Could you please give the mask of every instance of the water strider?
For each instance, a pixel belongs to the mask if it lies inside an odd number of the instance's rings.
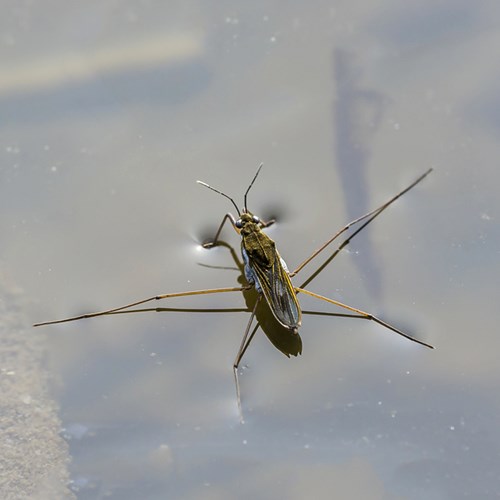
[[[352,238],[396,200],[423,180],[433,169],[428,170],[406,188],[377,208],[347,224],[299,265],[293,272],[289,272],[285,262],[279,254],[274,241],[261,230],[271,225],[274,221],[265,222],[248,210],[247,196],[262,168],[261,164],[244,195],[244,204],[241,212],[233,198],[202,181],[197,182],[230,200],[237,212],[238,218],[226,212],[212,242],[203,244],[204,248],[211,248],[216,246],[225,223],[229,221],[235,230],[241,237],[241,251],[244,264],[244,274],[248,284],[244,286],[198,290],[157,295],[118,307],[102,311],[56,320],[33,324],[39,326],[72,321],[120,312],[151,301],[177,297],[243,291],[256,287],[258,295],[233,365],[238,407],[242,416],[240,390],[238,376],[238,366],[255,333],[257,328],[250,333],[258,305],[263,297],[277,321],[285,328],[294,334],[298,334],[302,315],[300,305],[297,299],[297,293],[303,293],[348,310],[357,317],[371,320],[392,331],[412,341],[430,348],[434,346],[415,338],[370,313],[302,288],[307,284],[349,243]],[[291,279],[342,234],[355,225],[363,222],[338,248],[336,252],[300,287],[292,285]]]

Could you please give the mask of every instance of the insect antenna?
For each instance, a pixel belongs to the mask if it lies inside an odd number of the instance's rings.
[[[244,209],[245,213],[248,213],[247,201],[247,197],[248,193],[253,185],[263,165],[263,163],[261,163],[254,177],[246,191],[244,195]]]
[[[230,200],[236,209],[238,216],[241,216],[240,210],[235,202],[231,197],[224,193],[216,189],[203,181],[197,180],[196,182],[206,187]]]

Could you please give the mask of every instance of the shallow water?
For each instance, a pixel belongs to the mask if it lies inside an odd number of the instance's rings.
[[[244,358],[240,380],[245,424],[239,422],[231,367],[248,319],[248,312],[169,312],[119,315],[37,329],[45,337],[56,402],[70,447],[72,487],[79,498],[245,498],[306,497],[438,499],[497,498],[500,487],[499,379],[497,326],[492,310],[498,287],[498,95],[498,81],[490,50],[498,35],[490,20],[499,15],[497,4],[426,3],[411,7],[383,1],[372,4],[295,3],[283,9],[262,4],[151,4],[91,2],[77,8],[53,1],[50,17],[45,7],[7,8],[0,93],[2,113],[0,219],[3,241],[0,265],[34,303],[25,314],[28,323],[113,307],[160,293],[238,285],[239,272],[227,247],[204,251],[198,244],[215,232],[230,202],[194,183],[199,178],[235,197],[238,205],[260,161],[265,165],[249,196],[249,208],[262,217],[279,219],[268,231],[291,269],[347,222],[380,204],[432,166],[436,170],[363,232],[308,286],[311,290],[367,310],[437,346],[432,352],[367,321],[304,315],[302,329],[303,355],[288,359],[259,331]],[[212,309],[245,307],[244,296],[236,293],[171,300],[161,306]],[[304,310],[333,311],[329,306],[301,296]],[[238,236],[227,227],[223,238],[238,252]],[[299,285],[315,268],[312,264],[295,280]]]

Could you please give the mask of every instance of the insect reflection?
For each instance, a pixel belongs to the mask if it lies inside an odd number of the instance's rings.
[[[265,332],[274,344],[287,355],[298,355],[302,349],[302,343],[298,333],[302,319],[302,312],[297,296],[300,292],[349,311],[349,314],[335,314],[370,320],[412,341],[429,348],[433,346],[408,334],[368,312],[305,289],[312,279],[363,229],[399,198],[423,180],[433,169],[428,170],[407,187],[377,208],[347,224],[316,250],[291,272],[277,250],[276,244],[263,230],[271,225],[275,221],[264,221],[248,210],[247,200],[248,194],[261,170],[261,164],[245,192],[242,210],[230,196],[202,181],[196,181],[201,185],[227,198],[236,209],[237,217],[228,212],[224,216],[220,225],[212,241],[202,244],[207,249],[226,244],[218,239],[224,226],[228,221],[241,238],[241,253],[243,261],[243,272],[246,282],[242,286],[188,291],[162,294],[136,301],[119,307],[62,319],[37,323],[33,326],[47,325],[124,312],[134,307],[153,301],[177,297],[234,292],[248,293],[252,288],[258,293],[240,345],[233,364],[233,369],[238,407],[242,421],[241,395],[238,374],[238,367],[259,326],[263,326]],[[354,226],[358,227],[338,247],[322,265],[300,286],[293,286],[291,279],[338,238]],[[279,348],[280,341],[274,341],[269,335],[269,331],[281,331],[274,328],[265,328],[263,319],[259,318],[259,322],[252,330],[252,325],[263,297],[276,322],[280,325],[283,339],[289,338],[293,347]]]

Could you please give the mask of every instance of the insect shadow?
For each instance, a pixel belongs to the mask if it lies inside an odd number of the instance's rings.
[[[250,334],[253,338],[259,327],[274,347],[288,357],[302,354],[303,343],[299,334],[285,327],[278,322],[265,303],[261,301],[257,306],[258,294],[254,287],[249,288],[244,274],[244,263],[240,261],[234,247],[226,241],[219,240],[217,246],[227,248],[236,267],[210,265],[202,263],[197,264],[203,267],[213,269],[233,270],[240,272],[236,280],[243,288],[242,293],[246,307],[210,308],[176,307],[165,307],[145,308],[112,312],[110,315],[114,315],[155,312],[160,313],[170,313],[174,312],[210,314],[233,313],[249,313],[255,310],[256,324]],[[366,319],[366,317],[356,314],[308,310],[302,310],[302,314],[329,317],[353,318]],[[328,258],[325,263],[329,263],[339,252],[337,248]],[[241,357],[244,355],[245,351],[241,353]],[[320,273],[314,273],[314,277]]]
[[[305,288],[363,229],[399,198],[423,180],[433,169],[428,170],[408,186],[376,209],[348,223],[301,263],[294,271],[290,272],[277,250],[275,242],[261,230],[273,224],[275,220],[263,221],[248,210],[247,196],[262,168],[261,163],[244,195],[244,204],[241,210],[232,198],[223,192],[201,181],[196,182],[228,199],[236,209],[238,219],[228,212],[224,217],[213,239],[202,245],[207,249],[217,246],[226,246],[230,250],[240,272],[240,286],[161,294],[118,307],[98,312],[34,324],[38,326],[66,322],[123,312],[152,301],[176,297],[235,292],[242,292],[251,315],[233,365],[238,407],[243,422],[238,371],[239,364],[260,325],[273,344],[287,356],[300,354],[302,350],[302,342],[298,333],[303,313],[297,298],[299,292],[347,310],[350,314],[333,314],[370,320],[414,342],[429,348],[433,346],[408,334],[370,313],[313,292]],[[294,286],[290,280],[330,245],[335,240],[352,228],[352,232],[300,286]],[[226,222],[230,223],[235,231],[241,236],[241,253],[244,263],[240,262],[233,248],[219,238]],[[173,311],[182,309],[158,308],[153,310]],[[254,318],[258,319],[255,327],[251,328]],[[196,309],[184,309],[194,312]],[[268,306],[263,308],[264,303]]]
[[[296,356],[302,353],[302,341],[300,335],[296,332],[285,327],[277,320],[265,303],[259,301],[259,294],[254,286],[250,287],[245,274],[245,264],[238,257],[237,253],[232,245],[223,240],[219,240],[216,246],[223,247],[228,249],[235,264],[235,269],[239,271],[239,275],[237,281],[244,289],[242,293],[247,307],[245,312],[251,312],[255,310],[256,325],[250,334],[253,338],[259,326],[272,344],[287,357]],[[219,267],[203,264],[199,264],[204,267],[215,268]],[[245,354],[242,351],[241,357]],[[301,311],[305,314],[307,311]]]
[[[165,307],[145,308],[113,312],[109,315],[115,315],[152,312],[165,313],[169,312],[198,313],[212,314],[217,313],[250,313],[255,309],[256,326],[254,328],[255,332],[260,327],[273,346],[288,357],[302,354],[302,341],[300,335],[282,326],[274,317],[268,307],[262,302],[256,306],[258,294],[254,288],[249,286],[244,273],[244,263],[240,261],[233,246],[225,241],[219,240],[218,246],[227,248],[235,264],[235,267],[217,266],[198,263],[201,267],[238,271],[239,275],[236,280],[243,287],[242,294],[247,307],[231,308],[211,308],[175,307]],[[360,317],[357,315],[329,312],[323,312],[307,310],[302,310],[303,315],[321,315],[335,317]]]

